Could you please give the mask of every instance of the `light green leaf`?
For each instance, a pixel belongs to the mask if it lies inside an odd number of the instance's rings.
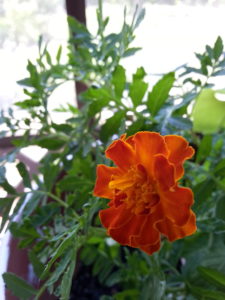
[[[216,132],[225,127],[225,101],[220,101],[216,98],[217,94],[224,94],[224,91],[214,91],[211,89],[206,89],[201,92],[197,98],[194,106],[192,111],[193,123],[193,127],[194,131],[199,132],[205,134],[211,134]]]
[[[135,107],[141,104],[144,96],[148,87],[148,84],[144,82],[144,81],[140,79],[136,79],[131,83],[129,91],[129,96],[131,97],[133,104]]]
[[[120,65],[119,64],[115,70],[114,70],[112,78],[112,83],[114,87],[115,93],[118,99],[120,100],[122,98],[123,92],[125,88],[126,78],[125,69]]]

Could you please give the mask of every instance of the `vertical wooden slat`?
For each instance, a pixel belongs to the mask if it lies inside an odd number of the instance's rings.
[[[86,25],[85,1],[86,0],[66,0],[66,4],[67,14],[75,18],[80,22]],[[86,86],[81,82],[75,82],[76,94],[78,95],[82,92],[86,90]],[[81,105],[83,104],[79,103],[79,99],[77,99],[78,108],[79,107],[83,106]]]

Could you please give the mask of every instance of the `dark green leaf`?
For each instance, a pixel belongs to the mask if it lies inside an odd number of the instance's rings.
[[[201,162],[202,160],[207,159],[207,158],[211,151],[212,145],[212,135],[205,135],[202,140],[197,152],[196,162],[197,160],[197,162]]]
[[[49,286],[53,284],[57,281],[64,271],[66,267],[67,267],[71,260],[73,255],[74,250],[72,249],[69,250],[69,251],[65,253],[63,257],[61,259],[50,278],[47,280],[46,285]]]
[[[29,174],[24,163],[23,162],[19,162],[16,166],[21,177],[22,177],[23,181],[25,187],[27,187],[31,188],[31,183]]]
[[[222,286],[220,287],[225,287],[225,274],[222,273],[214,269],[209,268],[201,266],[200,266],[197,268],[202,277],[210,282],[215,283],[217,285]]]
[[[152,115],[155,116],[160,109],[163,105],[167,99],[169,95],[169,93],[172,87],[175,80],[175,76],[174,71],[163,76],[163,78],[158,81],[155,85],[152,90],[148,95],[147,105]]]
[[[33,140],[33,144],[37,145],[43,148],[45,148],[49,150],[57,150],[64,146],[66,141],[65,140],[64,138],[58,135],[50,135],[37,139],[39,140]]]
[[[202,298],[197,298],[200,299],[207,299],[220,300],[224,300],[225,298],[225,293],[220,292],[213,290],[204,289],[200,287],[192,285],[188,285],[189,288],[192,293],[197,296]]]
[[[222,158],[216,166],[215,166],[214,170],[214,174],[218,176],[223,176],[225,171],[225,157],[223,160]]]
[[[12,195],[16,195],[17,193],[13,186],[9,184],[9,183],[6,179],[6,177],[4,182],[0,182],[0,186],[3,187],[3,188],[7,193]]]
[[[87,26],[85,26],[74,18],[70,16],[68,16],[67,19],[70,29],[74,34],[78,35],[78,37],[83,37],[81,38],[87,37],[85,38],[90,38],[90,34],[86,27]]]
[[[13,235],[14,236],[18,238],[38,238],[39,236],[39,235],[35,229],[36,228],[32,227],[29,221],[24,222],[21,226],[20,224],[16,222],[12,222],[10,225],[10,231]]]
[[[29,251],[29,255],[28,253],[29,259],[33,267],[35,273],[39,278],[41,275],[44,270],[44,265],[43,265],[34,251]]]
[[[76,254],[71,262],[67,268],[67,269],[63,276],[62,281],[60,288],[61,294],[60,300],[69,300],[70,293],[71,289],[73,275],[75,270],[76,262]]]
[[[103,142],[106,142],[110,136],[112,136],[115,132],[116,134],[118,130],[124,117],[125,117],[125,112],[123,111],[119,111],[115,113],[111,118],[107,119],[105,123],[102,127],[100,133],[100,137]]]
[[[3,230],[7,222],[10,218],[9,214],[14,201],[14,198],[12,197],[7,197],[5,198],[0,198],[0,214],[2,217],[0,229],[0,233]]]
[[[223,42],[220,36],[219,36],[216,41],[214,45],[213,51],[213,55],[215,59],[215,60],[219,60],[218,59],[222,53],[223,51]]]
[[[225,195],[221,196],[217,201],[216,210],[216,217],[224,221],[225,221]]]
[[[193,189],[195,197],[195,204],[193,204],[197,207],[200,207],[208,198],[212,193],[215,187],[215,182],[210,178],[209,178],[197,184]]]
[[[39,193],[34,191],[34,193],[28,195],[27,200],[28,200],[24,208],[23,209],[23,214],[22,212],[23,218],[25,218],[31,215],[35,209],[36,209],[39,204],[39,203],[43,198],[43,194]]]
[[[73,190],[80,187],[89,186],[90,186],[90,182],[87,181],[87,179],[77,176],[68,175],[70,176],[65,176],[57,185],[60,189],[62,191],[75,191]]]
[[[132,122],[132,123],[128,128],[126,131],[127,135],[129,136],[136,133],[138,131],[142,130],[142,128],[144,125],[144,119],[139,118],[139,119],[136,120],[138,121]]]
[[[52,257],[48,263],[47,264],[43,273],[41,277],[41,279],[44,279],[48,273],[50,269],[53,264],[65,251],[68,247],[75,247],[74,244],[75,236],[77,231],[79,227],[77,225],[70,231],[67,236],[58,247],[52,255]]]
[[[22,300],[28,300],[34,297],[34,294],[35,296],[37,292],[34,288],[21,278],[12,273],[11,273],[7,272],[9,273],[4,273],[3,276],[4,281],[8,289],[17,297]]]
[[[60,45],[57,52],[56,57],[57,63],[61,62],[60,61],[62,50],[62,46]]]

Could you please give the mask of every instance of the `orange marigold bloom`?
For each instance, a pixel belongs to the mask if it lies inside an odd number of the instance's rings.
[[[115,240],[123,245],[139,248],[149,254],[159,250],[160,246],[161,235],[165,236],[171,242],[192,234],[196,231],[196,219],[194,214],[191,209],[193,202],[193,194],[191,189],[179,186],[178,181],[184,174],[183,164],[185,160],[190,158],[194,155],[194,150],[183,137],[175,135],[170,135],[162,136],[158,133],[152,132],[139,132],[132,136],[127,138],[123,134],[121,138],[113,142],[106,150],[106,157],[110,159],[115,163],[116,167],[109,167],[105,165],[98,165],[97,170],[97,178],[94,190],[94,195],[105,198],[110,199],[109,208],[100,211],[99,216],[104,227],[107,228],[107,233]]]

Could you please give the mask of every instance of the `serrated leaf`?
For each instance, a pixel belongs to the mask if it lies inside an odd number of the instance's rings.
[[[115,94],[119,100],[122,98],[123,92],[125,88],[126,80],[125,68],[120,65],[118,65],[114,71],[112,77],[112,83],[114,87],[115,93]]]
[[[160,109],[163,105],[167,99],[169,95],[169,93],[172,87],[175,80],[175,76],[174,71],[163,76],[163,78],[158,81],[154,86],[152,90],[148,95],[147,105],[152,115],[155,116]]]
[[[12,273],[8,272],[6,273],[4,273],[3,276],[2,276],[7,287],[15,296],[22,300],[28,300],[32,298],[37,294],[37,290],[36,290],[24,280],[21,278]]]
[[[76,264],[76,251],[74,257],[74,258],[71,262],[67,268],[67,269],[63,276],[62,281],[60,288],[61,295],[60,300],[69,300],[70,293],[72,282],[72,280]]]
[[[69,232],[66,238],[65,238],[52,255],[52,257],[48,263],[47,264],[43,273],[42,274],[41,279],[44,279],[48,273],[51,267],[56,260],[57,259],[62,255],[67,248],[71,246],[74,247],[74,243],[73,242],[75,239],[75,235],[79,228],[79,227],[77,224],[70,233]]]
[[[19,173],[23,180],[24,186],[31,188],[31,183],[29,174],[24,163],[23,162],[19,162],[16,166]]]
[[[65,254],[61,259],[54,271],[48,280],[47,279],[46,285],[49,286],[53,284],[57,281],[64,271],[68,265],[72,258],[73,254],[73,249],[70,249],[69,251],[65,253]]]
[[[105,123],[102,127],[100,133],[100,137],[103,142],[107,142],[108,138],[118,131],[119,128],[123,119],[125,116],[125,112],[123,111],[119,111],[115,113],[111,118],[107,119]]]

